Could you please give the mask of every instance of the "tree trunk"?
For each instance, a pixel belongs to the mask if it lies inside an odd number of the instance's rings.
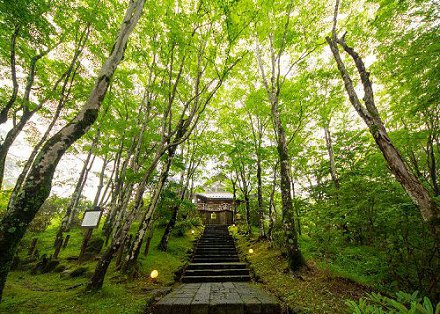
[[[295,183],[293,179],[292,178],[291,184],[292,196],[292,200],[295,213],[295,218],[297,226],[297,231],[299,236],[300,235],[302,234],[301,227],[301,220],[300,209],[297,203],[295,202],[296,198]]]
[[[140,17],[145,0],[132,0],[121,25],[111,53],[102,67],[88,100],[73,120],[48,140],[39,153],[29,173],[29,178],[25,181],[14,202],[8,208],[0,223],[0,266],[0,299],[2,294],[4,286],[16,249],[26,230],[50,192],[53,176],[60,159],[68,148],[86,132],[95,121],[113,75],[124,54],[128,39]]]
[[[246,214],[246,219],[247,229],[246,233],[247,235],[251,235],[252,230],[251,227],[250,210],[250,201],[248,193],[244,193],[245,206]]]
[[[354,49],[346,45],[344,38],[338,39],[337,40],[335,30],[333,32],[333,39],[326,37],[328,43],[335,59],[340,73],[344,82],[345,88],[352,105],[368,126],[369,130],[382,153],[391,171],[413,201],[419,208],[423,219],[429,224],[437,240],[440,244],[440,207],[434,200],[422,184],[408,168],[398,150],[393,144],[381,119],[378,111],[375,105],[372,84],[369,78],[369,74],[365,68],[363,61]],[[355,64],[363,85],[364,93],[364,106],[360,101],[354,88],[353,83],[340,56],[338,44],[342,46],[346,53],[351,56]],[[338,11],[336,6],[335,12]]]
[[[171,233],[176,223],[180,206],[180,203],[185,199],[186,191],[188,187],[190,179],[189,175],[188,175],[185,186],[183,186],[184,175],[183,171],[182,174],[180,182],[181,189],[180,196],[180,201],[173,206],[172,212],[172,216],[165,229],[165,230],[158,247],[161,251],[167,251],[168,247],[168,244]]]
[[[93,204],[93,207],[95,207],[98,205],[102,189],[104,186],[104,178],[106,167],[108,163],[107,156],[106,156],[103,161],[103,163],[99,177],[99,182],[95,196]]]
[[[149,229],[148,234],[146,241],[144,252],[144,256],[147,256],[149,252],[150,247],[152,238],[153,238],[154,232],[154,222],[152,222]]]
[[[328,125],[327,124],[324,128],[324,132],[325,136],[326,146],[329,157],[330,167],[330,172],[332,180],[335,186],[335,188],[339,190],[340,186],[340,185],[336,170],[335,161],[331,136]]]
[[[437,178],[437,168],[434,150],[433,138],[432,133],[431,133],[428,138],[426,151],[427,155],[427,162],[431,180],[434,193],[435,196],[440,196],[440,189]]]
[[[69,204],[59,227],[55,238],[54,245],[56,248],[63,240],[63,233],[70,230],[71,224],[76,214],[76,209],[78,205],[81,195],[83,189],[88,176],[88,172],[92,166],[89,167],[90,160],[92,156],[93,151],[99,137],[99,132],[97,132],[96,136],[88,153],[76,185]]]
[[[169,238],[177,220],[178,213],[179,209],[179,204],[175,204],[173,207],[173,211],[172,216],[166,227],[158,247],[160,251],[167,251],[168,247]]]
[[[18,124],[13,127],[7,134],[3,142],[0,146],[0,189],[2,189],[3,185],[4,173],[7,155],[11,146],[26,124],[32,116],[34,112],[32,111],[28,111],[22,115]]]
[[[8,113],[14,104],[16,100],[18,92],[18,85],[16,73],[16,41],[18,37],[20,29],[20,25],[16,25],[13,33],[11,37],[10,50],[11,75],[13,85],[13,89],[10,98],[6,104],[2,109],[0,113],[0,125],[6,122],[8,118]]]
[[[152,219],[155,211],[162,191],[168,177],[169,170],[173,159],[176,148],[176,146],[172,146],[169,151],[167,160],[161,172],[160,178],[157,184],[147,209],[144,214],[142,218],[141,223],[136,234],[131,248],[129,253],[126,258],[125,262],[122,268],[122,272],[128,273],[132,272],[137,260],[138,255],[139,255],[143,239],[147,231],[151,226]]]
[[[267,234],[270,242],[273,242],[273,232],[274,222],[275,206],[275,202],[274,197],[275,199],[276,185],[277,178],[276,174],[277,170],[277,164],[274,168],[273,179],[271,192],[269,202],[269,225]]]
[[[75,52],[67,70],[63,73],[64,79],[63,85],[61,89],[56,110],[48,127],[40,140],[34,148],[30,156],[26,162],[17,180],[13,191],[10,197],[9,203],[13,202],[16,194],[20,189],[34,161],[37,154],[42,146],[46,141],[59,117],[63,108],[69,97],[77,71],[80,66],[80,62],[77,62],[87,42],[90,31],[90,23],[81,34],[78,44],[78,47]]]
[[[260,238],[264,239],[266,236],[264,224],[264,210],[263,205],[262,184],[262,174],[261,159],[258,153],[257,155],[257,190],[258,206],[259,222],[260,234]]]
[[[295,225],[294,211],[291,193],[291,181],[289,171],[290,171],[289,158],[285,132],[280,119],[278,105],[278,101],[272,101],[272,115],[274,126],[276,131],[277,145],[280,167],[280,180],[283,214],[283,224],[285,239],[285,246],[287,250],[288,264],[290,269],[295,271],[301,268],[305,263],[305,261],[299,247],[297,232]]]

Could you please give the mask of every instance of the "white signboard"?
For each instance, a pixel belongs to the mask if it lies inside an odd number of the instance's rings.
[[[84,227],[88,227],[90,228],[97,227],[99,223],[102,212],[103,211],[86,211],[84,214],[84,215],[81,226]]]

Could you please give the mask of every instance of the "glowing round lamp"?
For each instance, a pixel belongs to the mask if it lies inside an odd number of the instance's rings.
[[[191,230],[191,233],[194,234],[196,232],[193,230]]]
[[[157,278],[159,274],[157,270],[153,270],[150,275],[151,278],[153,279]]]
[[[233,224],[233,228],[234,227],[237,225]]]
[[[249,249],[249,253],[252,254],[254,253],[254,251],[251,247],[251,249]]]

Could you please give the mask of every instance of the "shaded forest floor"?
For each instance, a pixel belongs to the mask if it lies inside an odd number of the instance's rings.
[[[68,257],[78,255],[82,237],[80,228],[74,228],[71,233],[71,239],[68,248],[62,251],[60,255],[61,264],[72,270],[83,267],[88,270],[81,276],[74,278],[63,278],[60,274],[55,272],[33,275],[30,269],[13,271],[9,274],[0,308],[0,313],[139,313],[143,313],[147,305],[158,293],[166,290],[175,283],[174,273],[180,269],[187,261],[187,252],[193,245],[194,236],[188,234],[182,237],[171,237],[168,252],[162,252],[156,249],[164,230],[159,229],[155,232],[152,240],[148,257],[141,254],[139,260],[140,264],[140,277],[135,279],[128,279],[114,268],[114,262],[110,266],[102,291],[95,293],[85,292],[85,286],[96,265],[96,261],[84,262],[80,264],[76,261],[67,261]],[[56,229],[51,226],[46,232],[38,234],[38,248],[41,254],[47,253],[48,255],[53,253],[52,245],[54,233]],[[153,282],[149,277],[149,273],[156,268],[159,272],[159,277]],[[23,242],[23,248],[27,245],[35,234],[28,234]],[[25,254],[25,250],[23,249],[21,253]]]
[[[258,241],[254,239],[249,240],[243,236],[238,236],[238,246],[241,253],[250,265],[256,281],[262,283],[264,288],[279,298],[285,305],[299,313],[348,313],[348,308],[344,302],[349,299],[357,300],[373,290],[372,288],[345,277],[338,273],[322,266],[320,262],[316,262],[309,256],[307,260],[308,267],[296,273],[292,273],[287,270],[287,261],[283,256],[281,250],[277,248],[271,248],[268,241]],[[251,254],[247,253],[250,247],[255,251]]]
[[[192,247],[195,236],[188,232],[182,237],[171,236],[168,252],[162,252],[156,249],[164,230],[157,229],[152,240],[148,257],[141,255],[139,259],[139,278],[129,279],[116,270],[112,262],[102,291],[95,293],[85,292],[85,286],[95,267],[96,260],[81,263],[69,260],[70,257],[78,255],[81,244],[83,231],[79,228],[75,228],[70,231],[71,239],[67,248],[61,251],[60,256],[61,264],[72,270],[79,268],[86,268],[85,273],[75,278],[66,277],[54,272],[33,275],[31,271],[32,263],[27,268],[12,271],[9,275],[0,308],[1,313],[144,313],[148,303],[154,301],[158,293],[165,292],[175,283],[175,274],[188,260],[188,252]],[[373,290],[370,286],[378,280],[380,274],[371,273],[371,269],[375,269],[381,260],[366,266],[361,260],[359,264],[367,267],[365,276],[359,269],[347,269],[344,274],[344,266],[351,267],[343,261],[336,263],[328,263],[314,253],[314,245],[302,238],[302,247],[308,263],[308,268],[294,274],[287,271],[287,264],[280,249],[270,247],[268,242],[248,239],[234,232],[238,240],[237,244],[242,255],[249,263],[256,280],[266,289],[292,308],[304,313],[345,313],[349,310],[344,302],[348,299],[356,300]],[[32,238],[37,237],[39,254],[53,255],[53,241],[57,228],[57,224],[53,224],[43,233],[28,233],[22,242],[19,256],[24,260]],[[152,269],[157,269],[160,275],[154,282],[148,277]],[[248,248],[253,248],[254,254],[248,254]],[[95,231],[94,236],[99,237],[100,233]]]

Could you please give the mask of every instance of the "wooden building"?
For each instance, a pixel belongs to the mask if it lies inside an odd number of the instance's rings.
[[[230,225],[234,224],[234,213],[235,207],[240,202],[234,199],[232,193],[220,192],[208,192],[206,193],[201,193],[195,195],[197,206],[199,213],[205,225],[211,224]]]

